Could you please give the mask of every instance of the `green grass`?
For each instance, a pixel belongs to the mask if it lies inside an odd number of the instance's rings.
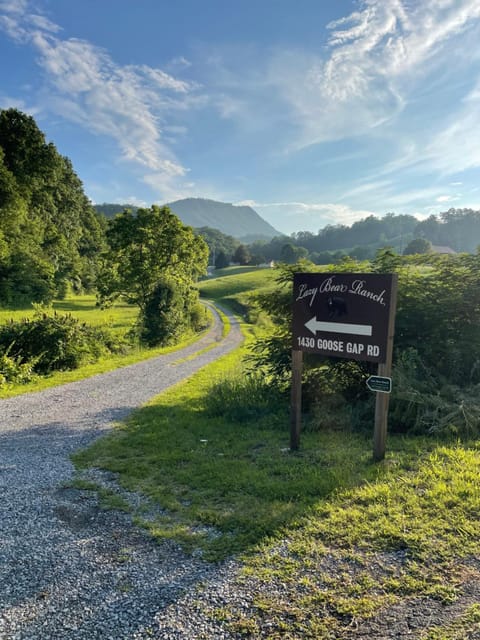
[[[40,376],[26,384],[13,384],[0,390],[0,399],[10,397],[24,393],[40,391],[55,386],[79,380],[138,362],[146,359],[178,350],[195,342],[200,338],[198,334],[185,335],[182,341],[173,346],[166,347],[144,348],[137,346],[132,346],[125,354],[111,355],[94,363],[85,365],[75,370],[55,372],[47,376]],[[138,309],[133,306],[118,302],[110,308],[103,310],[97,307],[95,303],[95,296],[86,295],[82,296],[71,296],[65,300],[53,302],[53,310],[60,314],[68,313],[82,321],[95,326],[106,327],[115,335],[122,337],[132,326],[138,314]],[[29,307],[0,310],[0,324],[7,322],[11,319],[16,321],[26,318],[32,318],[35,312],[34,307]],[[212,314],[208,309],[210,319]]]
[[[124,335],[134,323],[139,310],[134,306],[121,302],[117,302],[111,307],[107,309],[101,309],[96,306],[96,297],[92,295],[83,295],[79,296],[69,296],[64,300],[54,301],[51,308],[59,314],[69,314],[81,321],[96,326],[105,327],[111,330],[115,335]],[[12,320],[17,321],[27,318],[33,318],[36,309],[31,305],[21,307],[16,307],[0,309],[0,325]]]
[[[277,274],[275,270],[271,269],[258,269],[245,271],[233,277],[233,274],[216,277],[208,280],[201,281],[198,285],[198,287],[202,296],[210,299],[217,300],[237,294],[246,291],[250,292],[274,284],[274,280]]]
[[[346,444],[338,434],[324,435],[319,443],[318,435],[304,434],[305,448],[299,455],[288,451],[287,406],[280,406],[277,414],[264,416],[253,423],[227,423],[223,417],[213,417],[205,411],[209,391],[239,366],[237,353],[230,355],[200,372],[183,384],[161,396],[138,412],[114,433],[75,457],[76,464],[98,466],[120,473],[120,479],[125,488],[138,490],[170,511],[168,518],[149,525],[153,534],[161,538],[174,526],[176,530],[183,530],[183,539],[190,545],[200,545],[211,558],[247,549],[273,534],[287,523],[298,519],[323,496],[328,495],[339,486],[350,486],[371,472],[375,476],[377,471],[364,438],[351,437]]]
[[[480,630],[480,604],[474,604],[466,608],[462,615],[445,625],[439,626],[435,626],[422,636],[421,640],[464,640],[473,636],[474,631],[478,634]]]
[[[240,275],[251,272],[257,272],[260,270],[265,270],[265,267],[249,266],[231,266],[221,269],[215,269],[212,276],[208,276],[203,280],[217,279],[223,277],[233,276],[237,277]]]
[[[244,568],[240,581],[248,581],[252,601],[247,616],[236,608],[210,612],[213,617],[220,616],[230,630],[255,637],[318,638],[338,637],[355,621],[367,620],[391,604],[415,597],[429,597],[447,603],[454,601],[466,570],[466,560],[479,554],[478,517],[480,510],[480,443],[446,445],[431,439],[389,437],[386,461],[373,464],[371,437],[337,431],[303,434],[299,453],[288,451],[288,412],[285,404],[257,418],[237,421],[209,413],[209,394],[231,376],[241,377],[241,349],[206,368],[132,415],[129,421],[73,459],[78,467],[97,466],[117,473],[121,486],[144,495],[146,503],[159,505],[165,512],[153,519],[137,514],[135,519],[159,540],[172,539],[188,550],[200,549],[206,559],[217,561],[236,553],[242,557]],[[465,614],[468,624],[472,616]]]

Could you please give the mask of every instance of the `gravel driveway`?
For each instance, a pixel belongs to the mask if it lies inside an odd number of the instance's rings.
[[[232,328],[228,336],[222,340],[222,325],[217,315],[213,329],[195,344],[176,352],[74,383],[0,401],[0,639],[104,639],[222,637],[209,630],[182,631],[182,616],[189,618],[188,610],[175,614],[175,602],[200,582],[214,576],[216,569],[197,558],[186,556],[174,545],[153,543],[145,533],[133,526],[127,514],[100,509],[92,493],[65,487],[74,472],[68,455],[87,445],[134,409],[159,393],[235,347],[242,339],[237,321],[230,317]],[[190,358],[212,343],[214,348]],[[170,627],[169,619],[174,620],[176,630]]]

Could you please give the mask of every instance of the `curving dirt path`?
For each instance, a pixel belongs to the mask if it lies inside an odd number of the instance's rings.
[[[77,382],[0,401],[0,638],[34,640],[74,638],[102,639],[170,637],[166,632],[153,631],[154,619],[160,610],[214,569],[199,561],[185,556],[173,545],[156,545],[141,531],[132,526],[129,517],[119,512],[102,511],[88,492],[62,488],[72,478],[73,468],[68,457],[72,452],[87,445],[138,406],[237,346],[242,339],[238,323],[232,316],[230,333],[223,339],[221,322],[216,312],[213,328],[195,344],[175,352]]]

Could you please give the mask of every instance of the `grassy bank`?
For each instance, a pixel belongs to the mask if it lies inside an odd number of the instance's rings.
[[[130,328],[135,321],[138,311],[136,307],[118,301],[107,309],[100,309],[96,304],[96,297],[92,295],[82,295],[78,296],[69,296],[64,300],[54,301],[51,309],[59,314],[69,314],[81,321],[96,326],[109,328],[116,335],[124,335]],[[32,305],[0,309],[0,325],[10,320],[19,321],[25,318],[33,318],[36,309]]]
[[[340,631],[353,620],[366,620],[385,606],[416,597],[431,597],[448,603],[454,600],[469,558],[480,552],[477,530],[480,507],[480,443],[447,445],[431,440],[390,437],[386,461],[375,465],[371,458],[371,437],[337,431],[303,434],[301,451],[293,455],[288,449],[288,407],[274,399],[270,407],[259,404],[255,391],[262,382],[247,383],[239,373],[241,352],[236,352],[208,367],[135,413],[126,424],[119,425],[115,432],[74,457],[78,467],[95,466],[115,472],[123,488],[144,494],[146,512],[138,511],[134,517],[158,539],[174,539],[188,550],[199,549],[208,560],[220,560],[232,554],[241,554],[245,565],[244,580],[249,580],[255,615],[244,616],[238,611],[211,612],[247,636],[266,626],[279,634],[264,637],[321,638]],[[212,394],[219,394],[226,386],[223,415],[212,415]],[[163,515],[150,516],[151,505],[161,506]],[[265,589],[254,590],[265,583],[273,597],[265,598]],[[251,408],[251,417],[239,408]]]
[[[244,314],[250,306],[250,301],[252,294],[272,288],[277,274],[275,270],[271,269],[255,269],[238,267],[223,270],[219,270],[214,278],[200,282],[198,286],[201,296],[227,305],[239,314]]]
[[[124,353],[110,355],[90,364],[86,364],[74,370],[54,372],[46,376],[38,376],[30,382],[25,384],[12,384],[0,390],[0,399],[14,396],[23,393],[39,391],[55,386],[79,380],[138,362],[145,359],[177,350],[189,345],[198,340],[199,334],[185,335],[182,341],[173,346],[165,347],[147,348],[136,345],[129,346]],[[101,309],[96,306],[96,299],[94,295],[70,296],[65,300],[53,302],[52,309],[60,315],[69,314],[80,321],[107,329],[121,340],[134,324],[138,313],[138,308],[118,301],[108,309]],[[5,323],[11,320],[19,321],[25,318],[33,318],[35,310],[31,305],[27,307],[6,309],[0,309],[0,324]],[[211,311],[207,311],[211,321]]]

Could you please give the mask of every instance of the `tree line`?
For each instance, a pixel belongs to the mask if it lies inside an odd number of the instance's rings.
[[[206,272],[209,249],[202,237],[186,226],[166,207],[153,206],[135,211],[125,211],[110,220],[97,213],[86,195],[69,159],[60,154],[53,143],[48,142],[32,117],[15,109],[0,110],[0,305],[5,306],[32,303],[47,303],[65,297],[68,292],[96,292],[101,305],[107,305],[120,296],[138,307],[139,315],[135,333],[140,340],[151,345],[172,343],[186,329],[200,327],[204,322],[204,314],[198,305],[198,294],[194,285],[199,276]],[[0,350],[14,352],[14,343],[31,331],[23,328],[16,338],[11,327]],[[60,331],[67,330],[68,323],[64,323]]]
[[[460,209],[453,209],[431,216],[424,220],[419,220],[412,215],[388,213],[381,218],[369,216],[350,225],[328,225],[320,230],[317,234],[306,231],[295,232],[289,236],[277,236],[268,241],[258,241],[248,244],[243,244],[217,230],[206,227],[194,230],[204,238],[209,247],[209,264],[222,268],[231,263],[258,265],[272,261],[293,264],[301,259],[307,259],[317,265],[339,264],[346,256],[357,260],[373,260],[378,250],[387,247],[401,255],[421,254],[439,250],[444,253],[446,248],[456,253],[474,253],[480,244],[480,212],[468,208]]]

